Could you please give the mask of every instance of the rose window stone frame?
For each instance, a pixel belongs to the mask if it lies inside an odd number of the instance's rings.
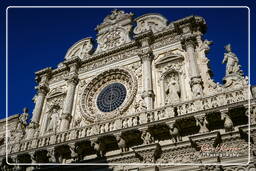
[[[86,120],[92,122],[96,122],[103,121],[115,118],[122,115],[129,107],[132,103],[136,95],[138,87],[136,76],[126,69],[122,68],[116,68],[114,69],[110,69],[101,73],[91,80],[88,84],[82,91],[80,98],[79,109],[80,107],[81,114]],[[119,83],[123,85],[125,87],[126,91],[126,96],[124,100],[120,106],[114,110],[109,112],[103,112],[98,108],[97,103],[97,98],[104,88],[113,83]]]

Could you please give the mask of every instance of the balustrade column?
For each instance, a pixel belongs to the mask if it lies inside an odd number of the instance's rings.
[[[187,53],[189,64],[190,72],[189,70],[191,77],[190,84],[192,91],[194,97],[197,97],[202,96],[203,92],[202,79],[199,71],[198,66],[196,59],[195,52],[195,46],[196,40],[193,39],[193,37],[189,37],[189,38],[183,40],[184,46],[185,44],[185,49]]]
[[[67,80],[67,92],[63,108],[63,112],[60,119],[61,119],[60,130],[60,131],[64,131],[68,129],[69,127],[70,122],[71,118],[71,114],[74,100],[76,86],[78,82],[78,78],[76,70],[77,70],[77,64],[75,63],[70,66],[70,74],[69,78],[65,79]]]

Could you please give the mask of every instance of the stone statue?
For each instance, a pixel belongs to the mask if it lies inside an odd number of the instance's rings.
[[[49,124],[47,130],[49,132],[53,131],[54,132],[58,131],[57,130],[57,128],[59,120],[59,115],[57,107],[53,107],[52,112],[50,114],[50,119]]]
[[[19,121],[17,126],[17,130],[25,130],[25,129],[28,124],[27,120],[28,120],[29,115],[28,112],[28,108],[24,108],[23,111],[23,112],[19,117]]]
[[[104,147],[103,143],[101,143],[97,141],[94,142],[93,140],[91,143],[91,145],[96,152],[97,157],[104,157]]]
[[[117,135],[116,138],[116,139],[118,146],[121,150],[121,152],[125,152],[129,151],[129,147],[127,145],[126,141],[121,135]]]
[[[182,138],[178,129],[173,122],[172,124],[170,124],[169,128],[171,129],[169,131],[172,138],[173,143],[175,143],[179,141],[182,141]]]
[[[165,91],[166,95],[166,100],[165,100],[167,104],[170,103],[174,103],[179,101],[180,99],[180,95],[179,97],[180,92],[180,88],[178,80],[178,76],[177,78],[176,74],[172,73],[170,76],[168,81],[167,84]]]
[[[148,131],[144,131],[141,135],[141,139],[142,139],[144,144],[150,144],[154,142],[154,139]]]
[[[232,52],[231,45],[229,44],[225,46],[225,51],[226,49],[227,53],[224,53],[224,58],[222,62],[222,63],[226,63],[226,76],[227,76],[231,74],[235,74],[242,75],[242,71],[240,69],[239,61],[236,55]]]
[[[199,128],[199,133],[204,133],[209,132],[209,129],[207,127],[208,121],[207,121],[205,116],[200,116],[202,117],[197,117],[196,120],[196,126],[199,126],[200,130]]]
[[[223,119],[224,123],[225,132],[229,132],[234,130],[233,123],[233,122],[228,114],[224,112],[221,112],[221,119],[222,121]]]

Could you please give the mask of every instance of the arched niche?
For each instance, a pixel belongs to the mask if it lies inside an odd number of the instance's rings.
[[[180,54],[176,54],[172,52],[165,52],[159,56],[155,62],[155,66],[158,72],[157,73],[157,87],[159,95],[160,102],[158,103],[161,105],[170,104],[179,102],[183,100],[185,96],[185,82],[184,61],[184,57]],[[169,97],[172,96],[174,97]]]

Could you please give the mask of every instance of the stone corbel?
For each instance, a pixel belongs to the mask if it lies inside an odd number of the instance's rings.
[[[72,159],[76,162],[77,162],[79,158],[78,157],[77,150],[76,152],[77,148],[77,147],[75,143],[69,143],[68,146],[69,144],[69,148],[71,152],[71,154],[70,155]]]
[[[234,127],[233,122],[231,118],[228,114],[228,109],[222,109],[224,110],[220,110],[221,116],[221,120],[225,121],[224,122],[224,126],[225,132],[229,132],[234,130]]]
[[[206,118],[206,116],[204,113],[203,115],[197,116],[195,117],[196,121],[196,126],[199,126],[199,132],[197,133],[204,133],[209,132],[209,129],[207,128],[208,122]]]
[[[117,134],[115,137],[117,142],[117,144],[119,148],[121,151],[121,152],[125,152],[129,151],[129,147],[128,147],[126,139],[124,138],[123,137],[121,134]]]
[[[47,149],[47,157],[49,158],[49,162],[52,163],[56,163],[57,161],[56,156],[56,152],[55,147],[51,147]]]

